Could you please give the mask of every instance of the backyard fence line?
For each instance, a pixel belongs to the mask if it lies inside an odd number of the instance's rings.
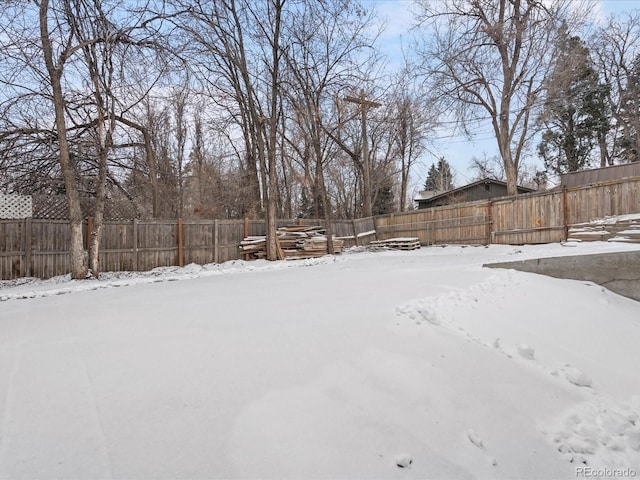
[[[245,258],[239,247],[241,241],[248,236],[266,235],[265,221],[246,219],[233,220],[217,219],[209,220],[163,219],[143,220],[135,219],[128,221],[105,221],[102,228],[100,247],[100,265],[102,271],[145,271],[164,266],[182,266],[192,263],[201,264],[216,263]],[[5,280],[26,277],[48,278],[68,273],[70,269],[68,248],[70,241],[69,222],[65,220],[51,220],[26,218],[19,220],[0,220],[0,279]],[[337,220],[332,223],[334,234],[345,240],[345,246],[362,245],[376,238],[373,218],[350,220]],[[276,226],[324,226],[324,220],[304,219],[279,219]],[[83,224],[83,234],[88,249],[93,220],[89,217]]]
[[[345,240],[345,247],[367,245],[370,241],[401,237],[418,237],[422,245],[449,244],[506,244],[553,243],[567,239],[569,226],[605,216],[640,213],[640,176],[586,186],[572,187],[552,191],[491,199],[361,219],[332,221],[333,234]],[[192,263],[200,264],[219,263],[245,257],[238,247],[245,237],[265,234],[265,220],[240,219],[190,220],[182,219],[160,220],[136,220],[126,221],[105,221],[102,232],[100,258],[101,271],[144,271],[163,266],[180,266]],[[70,237],[68,221],[25,218],[20,220],[0,220],[0,278],[4,280],[30,276],[45,278],[68,273],[70,269],[68,250]],[[277,220],[277,226],[324,226],[324,220],[310,219]],[[91,218],[84,224],[85,236],[91,229]]]
[[[547,192],[534,193],[469,202],[396,214],[391,214],[375,217],[377,236],[382,240],[399,236],[417,236],[423,245],[443,244],[447,243],[458,244],[511,244],[515,245],[558,242],[567,239],[569,228],[573,225],[608,216],[640,213],[640,177],[632,177],[586,186],[568,187]]]

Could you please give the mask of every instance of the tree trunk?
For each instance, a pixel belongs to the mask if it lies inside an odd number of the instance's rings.
[[[598,135],[598,140],[600,156],[600,167],[606,167],[608,164],[608,153],[606,139],[606,134],[599,132]]]
[[[269,135],[267,148],[268,172],[268,193],[267,216],[267,256],[269,260],[275,260],[280,258],[277,242],[276,215],[277,209],[277,162],[276,157],[277,149],[278,107],[279,103],[278,101],[280,84],[279,79],[280,75],[279,68],[280,49],[279,44],[282,12],[284,0],[275,0],[273,5],[275,10],[275,21],[272,42],[272,60],[273,62],[271,74],[271,94],[269,128]]]
[[[93,227],[91,232],[87,232],[91,236],[89,254],[89,267],[93,276],[98,278],[100,273],[99,257],[99,253],[101,238],[101,234],[104,221],[104,212],[106,192],[107,160],[107,153],[104,146],[100,148],[98,183],[96,190],[96,200]]]
[[[504,159],[505,172],[507,185],[507,195],[514,196],[518,194],[517,187],[517,169],[515,164],[513,161]]]
[[[497,134],[499,149],[503,161],[505,172],[507,187],[507,195],[512,196],[517,195],[517,165],[514,161],[511,149],[510,137],[509,132],[510,132],[509,117],[510,101],[504,92],[501,106],[500,121],[499,119],[500,128]]]
[[[324,179],[323,167],[321,161],[319,161],[316,166],[317,172],[317,181],[324,209],[325,231],[327,242],[327,254],[334,254],[333,235],[332,220],[331,209],[329,204],[329,200]]]
[[[406,199],[407,195],[409,174],[409,169],[405,157],[404,148],[401,157],[402,164],[401,173],[401,181],[400,204],[400,211],[403,212],[406,210]]]
[[[157,218],[160,213],[160,200],[158,178],[158,171],[155,153],[153,149],[151,135],[149,131],[148,125],[141,129],[144,140],[146,158],[149,170],[149,176],[152,194],[152,214],[153,218]],[[150,106],[147,102],[147,119],[151,119]]]
[[[63,60],[56,66],[53,57],[53,50],[48,28],[48,22],[49,0],[42,0],[39,13],[40,32],[44,58],[52,88],[52,95],[55,114],[55,122],[59,148],[59,160],[64,182],[69,211],[70,223],[70,244],[69,251],[70,257],[71,275],[72,279],[84,279],[87,275],[87,256],[84,247],[82,228],[83,218],[77,186],[76,177],[76,172],[70,157],[65,116],[65,102],[61,82],[63,66]]]

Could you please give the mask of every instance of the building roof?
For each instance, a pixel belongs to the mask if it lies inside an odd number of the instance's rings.
[[[428,200],[434,197],[443,193],[445,193],[448,191],[438,190],[423,190],[418,193],[414,199],[415,201],[424,200]]]
[[[431,191],[421,191],[419,195],[415,199],[416,202],[428,200],[431,202],[444,197],[461,193],[476,186],[490,183],[504,186],[505,187],[507,186],[506,182],[489,178],[484,178],[468,184],[448,191],[433,191],[435,193],[430,196],[424,196],[421,194],[427,194],[433,192]],[[517,186],[518,193],[528,193],[533,192],[536,190],[521,186]]]

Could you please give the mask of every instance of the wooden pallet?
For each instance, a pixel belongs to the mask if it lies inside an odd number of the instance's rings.
[[[379,240],[370,242],[369,246],[373,248],[380,248],[398,250],[412,250],[419,249],[421,246],[419,238],[413,237],[404,237],[400,238],[395,238],[384,240]]]

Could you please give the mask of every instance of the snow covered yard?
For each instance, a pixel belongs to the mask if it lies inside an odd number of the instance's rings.
[[[72,282],[66,278],[29,282],[6,282],[0,290],[0,459],[0,479],[197,478],[446,478],[577,478],[606,473],[628,478],[640,475],[640,304],[588,283],[506,270],[482,269],[484,263],[542,257],[640,249],[638,245],[598,243],[562,245],[425,248],[410,252],[351,253],[307,261],[269,263],[261,261],[159,269],[145,273],[105,274],[101,281]]]

